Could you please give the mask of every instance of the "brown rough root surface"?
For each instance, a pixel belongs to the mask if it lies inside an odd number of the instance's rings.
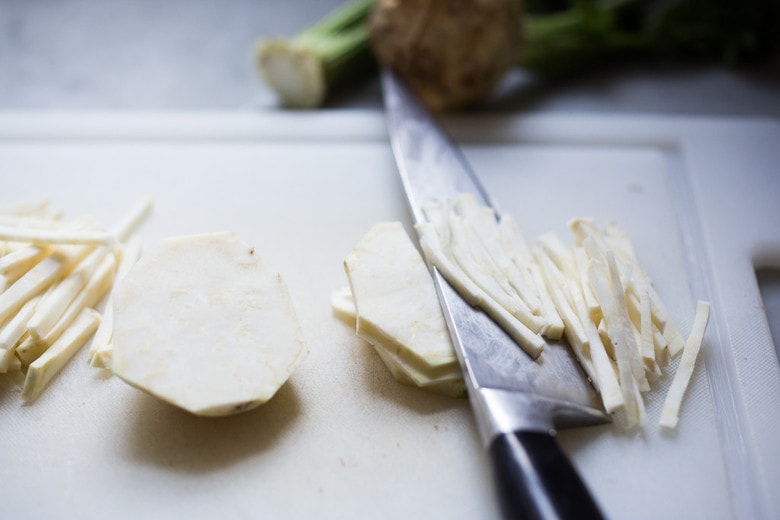
[[[515,0],[379,0],[370,20],[370,29],[372,49],[379,63],[396,71],[430,110],[441,112],[462,108],[478,102],[490,93],[506,73],[517,61],[522,41],[522,27],[519,8]]]

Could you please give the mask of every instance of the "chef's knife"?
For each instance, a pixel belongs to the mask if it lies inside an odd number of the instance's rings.
[[[599,508],[555,437],[556,428],[603,424],[609,421],[594,390],[567,345],[548,343],[539,359],[533,360],[497,325],[485,314],[467,304],[447,282],[436,268],[432,267],[434,281],[457,355],[462,366],[472,408],[482,440],[491,459],[499,499],[506,518],[573,519],[603,518]],[[392,71],[383,70],[382,85],[391,144],[413,219],[417,223],[426,221],[422,207],[466,193],[473,195],[482,205],[493,206],[489,197],[460,151],[427,111]]]

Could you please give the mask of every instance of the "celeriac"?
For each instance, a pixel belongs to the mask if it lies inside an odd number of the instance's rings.
[[[424,208],[427,221],[417,225],[420,246],[429,260],[469,304],[480,307],[508,332],[528,354],[543,361],[545,340],[565,337],[588,377],[601,396],[606,412],[620,416],[625,427],[632,428],[644,425],[646,414],[643,393],[651,391],[651,384],[663,376],[667,363],[682,350],[683,354],[661,418],[661,426],[672,429],[677,422],[681,399],[689,382],[706,323],[705,308],[700,304],[689,342],[683,341],[665,305],[639,261],[626,232],[611,221],[600,227],[591,219],[577,217],[567,223],[574,239],[571,248],[555,235],[548,233],[540,236],[537,247],[529,248],[512,218],[478,205],[470,195],[462,195]],[[374,280],[379,307],[383,285],[390,276],[386,266],[377,265]],[[390,317],[394,306],[392,299],[383,299]],[[378,338],[367,335],[369,342],[382,345]],[[387,349],[379,349],[384,360],[388,357]],[[391,370],[400,371],[398,363],[392,363]]]
[[[662,411],[660,423],[662,427],[669,429],[675,428],[679,420],[679,412],[684,394],[689,383],[704,336],[705,329],[709,318],[710,306],[708,302],[698,301],[697,307],[691,332],[683,350],[681,359],[665,401]]]
[[[371,345],[378,356],[391,373],[395,379],[404,384],[415,386],[437,393],[453,397],[463,397],[466,391],[459,365],[454,366],[446,373],[440,373],[434,376],[427,374],[407,362],[392,351],[388,349],[376,338],[365,335],[360,337]],[[334,314],[352,327],[356,327],[357,313],[349,287],[344,287],[332,293],[331,302]]]
[[[99,313],[89,308],[84,308],[74,322],[57,340],[57,341],[29,366],[22,391],[22,397],[29,402],[35,400],[48,383],[56,376],[71,358],[94,332],[100,320]]]
[[[424,261],[399,222],[378,223],[360,240],[348,255],[344,263],[356,312],[356,334],[372,344],[393,373],[405,382],[424,387],[443,381],[461,380],[460,368],[450,340],[430,274]]]
[[[109,293],[102,319],[96,331],[91,344],[88,356],[88,361],[91,366],[110,369],[111,363],[113,324],[113,297]],[[130,237],[121,250],[121,256],[115,277],[117,281],[124,277],[140,256],[142,243],[139,236],[135,235]]]
[[[69,222],[61,222],[62,212],[54,210],[46,203],[25,204],[0,210],[0,336],[0,372],[26,369],[27,377],[22,396],[28,401],[34,400],[82,345],[86,343],[100,320],[100,315],[95,309],[112,286],[117,256],[125,246],[123,241],[132,234],[151,209],[151,202],[148,197],[141,200],[110,231],[91,216],[83,216]],[[98,245],[103,242],[111,245]]]
[[[288,378],[305,353],[301,330],[286,287],[279,274],[265,266],[254,250],[231,233],[212,233],[165,239],[154,249],[140,259],[115,288],[113,299],[114,315],[112,372],[131,385],[194,414],[205,416],[221,416],[249,410],[269,400]]]

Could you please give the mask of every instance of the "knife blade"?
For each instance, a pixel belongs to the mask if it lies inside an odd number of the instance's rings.
[[[472,409],[482,441],[491,460],[498,497],[505,518],[603,518],[601,510],[555,438],[556,429],[603,424],[611,419],[604,413],[597,395],[570,349],[565,344],[547,342],[541,356],[536,361],[522,351],[511,337],[482,311],[469,305],[431,263],[431,272],[455,350],[462,367]],[[472,194],[482,205],[496,207],[459,149],[420,102],[391,70],[384,69],[381,78],[390,142],[414,224],[425,222],[424,206],[453,199],[462,194]]]

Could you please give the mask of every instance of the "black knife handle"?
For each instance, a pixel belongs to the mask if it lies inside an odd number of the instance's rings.
[[[561,519],[604,519],[601,511],[575,469],[553,435],[541,432],[517,432],[513,434],[500,434],[490,444],[489,451],[502,510],[506,519],[542,520]]]

